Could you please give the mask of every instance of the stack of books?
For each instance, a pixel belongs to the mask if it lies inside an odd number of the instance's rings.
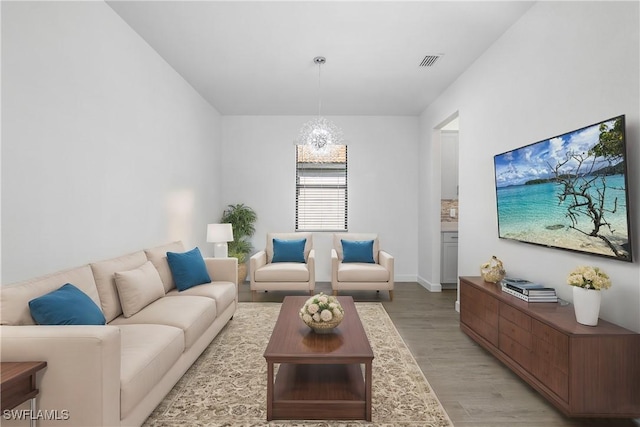
[[[545,287],[541,284],[533,283],[524,279],[504,278],[501,282],[502,291],[510,294],[530,303],[537,302],[559,302],[554,288]]]

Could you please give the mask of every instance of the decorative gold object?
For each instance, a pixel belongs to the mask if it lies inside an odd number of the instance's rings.
[[[504,278],[506,273],[504,269],[502,261],[497,258],[496,256],[492,256],[490,261],[481,265],[481,270],[480,270],[482,278],[487,282],[496,283],[500,282]]]

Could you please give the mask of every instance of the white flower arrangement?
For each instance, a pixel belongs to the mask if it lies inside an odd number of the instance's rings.
[[[570,273],[567,279],[567,284],[582,288],[599,290],[611,288],[611,281],[608,275],[598,267],[580,266]]]
[[[302,320],[310,327],[334,327],[342,321],[344,315],[344,311],[336,297],[327,295],[320,293],[308,299],[300,310],[299,314]]]

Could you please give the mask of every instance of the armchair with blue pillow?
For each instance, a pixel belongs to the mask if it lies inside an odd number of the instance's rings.
[[[336,233],[333,237],[333,248],[331,252],[332,276],[332,289],[334,295],[338,295],[339,291],[348,290],[385,290],[389,292],[389,298],[393,301],[394,277],[394,258],[388,253],[380,249],[378,235],[369,233]]]
[[[258,290],[267,291],[306,291],[312,296],[315,288],[315,252],[313,248],[312,233],[267,233],[266,248],[251,256],[249,265],[250,273],[250,288],[252,292],[253,301]]]

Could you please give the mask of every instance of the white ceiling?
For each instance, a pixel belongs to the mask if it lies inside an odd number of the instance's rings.
[[[312,115],[318,113],[318,66],[312,61],[315,56],[324,56],[328,59],[321,71],[322,115],[418,115],[516,21],[533,5],[530,1],[180,1],[114,1],[106,2],[216,109],[223,115]],[[432,67],[419,67],[425,55],[444,54]]]

